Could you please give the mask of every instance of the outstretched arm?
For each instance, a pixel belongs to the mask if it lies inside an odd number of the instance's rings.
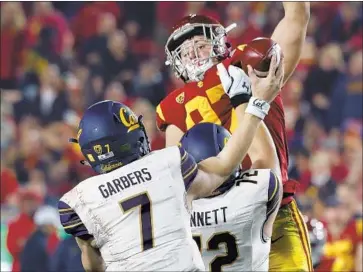
[[[216,157],[212,157],[205,160],[200,163],[200,169],[206,172],[215,174],[223,177],[227,177],[240,165],[248,150],[259,126],[261,119],[251,114],[246,113],[241,121],[242,125],[239,126],[220,153]]]
[[[248,151],[248,154],[252,163],[251,168],[260,169],[272,169],[280,178],[280,166],[278,157],[276,151],[275,145],[272,137],[267,126],[262,121],[256,132],[256,134]],[[240,105],[235,108],[238,120],[242,120],[243,116],[244,116],[247,103],[245,103]]]
[[[284,10],[285,14],[283,19],[279,22],[274,31],[271,38],[275,41],[281,46],[284,57],[284,84],[291,75],[295,69],[299,61],[303,45],[305,40],[307,28],[310,16],[310,2],[283,2]]]
[[[239,124],[238,127],[224,148],[217,157],[211,158],[216,162],[212,164],[216,172],[221,170],[220,175],[230,175],[237,166],[241,163],[247,152],[252,142],[260,123],[264,116],[259,117],[250,110],[256,107],[262,109],[270,103],[277,95],[283,79],[284,71],[282,63],[278,63],[277,60],[276,55],[274,55],[271,62],[268,76],[265,78],[261,78],[257,77],[250,65],[249,67],[249,77],[251,81],[252,94],[253,96],[250,100],[242,120],[239,120]],[[239,68],[233,68],[228,73],[232,75]],[[206,159],[203,163],[202,169],[209,162]],[[259,104],[262,99],[267,105]],[[256,96],[260,101],[253,100]],[[222,75],[221,71],[218,72]]]
[[[239,165],[246,154],[248,149],[252,142],[253,138],[262,119],[251,114],[246,113],[241,121],[242,125],[239,126],[227,143],[218,156],[209,158],[199,163],[198,166],[199,170],[195,178],[188,191],[190,200],[208,196],[224,182]]]
[[[199,163],[200,170],[188,192],[194,198],[202,197],[208,195],[221,185],[226,178],[231,175],[236,168],[240,165],[248,150],[252,142],[261,121],[268,113],[269,104],[277,95],[281,87],[283,75],[283,68],[282,63],[278,64],[275,55],[272,59],[269,75],[265,78],[258,78],[249,65],[249,74],[252,84],[252,92],[253,96],[250,100],[242,120],[239,120],[239,124],[229,140],[218,156],[209,158]],[[247,77],[241,69],[233,66],[228,66],[228,71],[222,64],[218,64],[217,68],[222,82],[226,87],[225,89],[236,88],[241,85]]]

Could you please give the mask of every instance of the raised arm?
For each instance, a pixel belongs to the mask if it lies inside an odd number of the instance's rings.
[[[251,168],[260,169],[272,169],[280,178],[280,166],[274,142],[272,137],[267,127],[264,122],[261,122],[256,132],[256,134],[248,151],[248,154],[252,163]],[[247,103],[239,105],[235,108],[238,120],[242,120],[247,106]]]
[[[283,73],[283,68],[282,63],[278,64],[276,58],[273,56],[269,74],[266,78],[258,78],[254,73],[251,67],[249,67],[249,74],[252,85],[252,96],[242,120],[239,120],[239,124],[236,130],[223,149],[216,157],[212,157],[199,163],[199,171],[194,181],[190,187],[190,193],[196,197],[202,197],[211,193],[222,184],[225,179],[230,176],[235,169],[240,165],[250,146],[261,121],[268,112],[269,104],[277,95],[282,83]],[[230,79],[230,85],[237,84],[243,85],[244,76],[247,77],[241,69],[236,69],[232,66],[228,67],[228,73],[223,64],[219,64],[218,70],[222,81],[226,81],[226,77]]]
[[[242,121],[244,126],[239,126],[236,131],[228,141],[227,144],[217,157],[211,157],[199,163],[198,166],[199,170],[188,192],[193,198],[205,197],[211,195],[213,191],[219,187],[232,173],[242,161],[252,141],[258,127],[261,121],[259,117],[246,113]]]
[[[275,41],[281,46],[284,57],[284,69],[285,73],[284,78],[284,84],[291,75],[295,69],[299,61],[302,49],[306,35],[307,27],[309,21],[310,15],[310,2],[283,2],[284,10],[285,13],[283,19],[279,22],[274,31],[271,38]]]
[[[252,95],[253,95],[249,102],[242,120],[239,121],[239,125],[238,127],[227,144],[217,157],[211,159],[210,161],[214,160],[215,162],[211,163],[206,160],[202,163],[202,168],[205,169],[206,165],[211,164],[215,170],[215,174],[228,175],[241,163],[247,152],[252,142],[261,121],[263,120],[264,116],[262,115],[255,114],[254,109],[257,108],[262,110],[265,107],[269,107],[268,103],[270,103],[276,96],[281,86],[282,78],[284,74],[282,63],[277,63],[276,57],[273,57],[270,67],[269,75],[265,78],[258,78],[250,66],[249,67],[249,77],[251,81]],[[256,101],[255,98],[261,99]],[[213,171],[211,168],[209,171]]]

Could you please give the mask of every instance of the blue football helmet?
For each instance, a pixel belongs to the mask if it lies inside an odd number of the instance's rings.
[[[132,110],[123,104],[115,101],[106,100],[94,104],[89,107],[84,114],[80,122],[77,139],[70,139],[71,142],[79,144],[82,152],[86,160],[81,163],[85,164],[89,164],[96,172],[100,174],[109,172],[117,168],[121,167],[146,155],[150,152],[150,146],[144,126],[141,120],[142,116],[138,117],[132,112]]]
[[[180,144],[187,152],[193,156],[197,163],[210,157],[217,156],[222,149],[223,149],[231,135],[224,127],[211,123],[201,123],[196,125],[186,132],[181,139]],[[216,192],[221,193],[226,191],[233,185],[235,180],[239,175],[241,171],[241,167],[237,167],[231,176],[218,188],[217,188]]]

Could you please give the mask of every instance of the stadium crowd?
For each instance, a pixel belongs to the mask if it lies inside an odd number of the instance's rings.
[[[38,227],[45,220],[31,216],[40,205],[56,206],[59,197],[80,181],[94,174],[91,169],[80,164],[82,157],[77,145],[68,143],[68,138],[76,136],[78,123],[85,108],[97,101],[107,99],[119,101],[128,105],[138,114],[142,114],[153,149],[164,148],[163,134],[157,130],[155,123],[155,108],[164,96],[174,89],[183,85],[164,64],[164,45],[175,19],[193,13],[208,15],[216,18],[226,25],[234,21],[239,26],[229,34],[233,45],[245,43],[258,36],[269,36],[284,13],[280,2],[14,2],[1,2],[1,58],[0,80],[1,94],[1,197],[2,269],[17,271],[24,265],[31,271],[42,271],[44,263],[49,262],[54,271],[81,271],[79,250],[74,240],[63,233],[54,233],[52,228],[45,232]],[[362,68],[362,2],[312,2],[307,37],[298,67],[282,91],[290,153],[290,176],[301,183],[296,198],[304,213],[323,222],[335,241],[342,240],[339,227],[355,221],[353,231],[356,243],[362,240],[362,97],[363,93]],[[351,256],[334,254],[334,242],[326,246],[324,258],[330,259],[330,270],[341,271],[339,265],[355,261]],[[51,219],[52,210],[44,210]],[[43,252],[33,256],[34,249]],[[46,242],[41,251],[40,241]]]

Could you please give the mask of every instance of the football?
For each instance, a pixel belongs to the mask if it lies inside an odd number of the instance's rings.
[[[251,67],[255,69],[257,75],[262,77],[267,76],[272,56],[276,54],[278,58],[278,61],[280,61],[282,57],[282,53],[281,48],[276,42],[269,38],[263,37],[259,37],[244,45],[240,45],[237,49],[242,52],[236,54],[238,59],[238,60],[231,62],[235,65],[243,69],[247,74],[247,65],[251,65]]]

